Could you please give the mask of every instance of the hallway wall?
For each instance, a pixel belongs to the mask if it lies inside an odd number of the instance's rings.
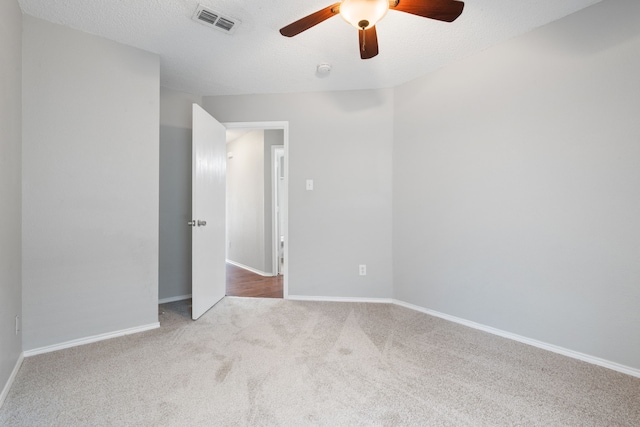
[[[271,268],[265,264],[265,223],[264,162],[265,153],[264,140],[265,130],[253,130],[228,143],[227,176],[227,221],[227,259],[260,272],[266,273]]]

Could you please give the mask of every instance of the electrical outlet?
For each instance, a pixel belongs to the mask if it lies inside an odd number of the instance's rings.
[[[17,314],[15,317],[15,334],[18,335],[20,331],[20,318]]]
[[[359,275],[361,276],[365,276],[367,275],[366,266],[367,265],[359,265]]]

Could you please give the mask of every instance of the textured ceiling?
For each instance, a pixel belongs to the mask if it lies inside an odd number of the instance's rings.
[[[364,61],[359,58],[357,31],[338,16],[332,18],[293,38],[282,37],[277,30],[338,0],[18,0],[24,13],[84,31],[159,54],[161,59],[161,84],[166,87],[199,95],[219,95],[361,89],[391,87],[411,80],[459,59],[577,11],[601,0],[466,0],[463,14],[454,23],[445,23],[391,10],[377,26],[380,55]],[[193,22],[191,18],[199,3],[243,21],[232,36]],[[332,73],[326,77],[317,77],[316,68],[319,63],[332,64]]]

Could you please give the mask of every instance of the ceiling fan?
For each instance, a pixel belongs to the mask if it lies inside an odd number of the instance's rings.
[[[282,28],[280,32],[283,36],[292,37],[334,16],[339,14],[349,23],[359,30],[360,55],[362,59],[368,59],[378,55],[378,43],[375,25],[384,17],[389,9],[447,22],[452,22],[462,13],[464,6],[463,2],[455,0],[344,0],[309,15]]]

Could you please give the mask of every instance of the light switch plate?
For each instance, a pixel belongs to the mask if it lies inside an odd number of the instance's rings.
[[[313,190],[314,184],[312,179],[307,179],[306,182],[306,190]]]

